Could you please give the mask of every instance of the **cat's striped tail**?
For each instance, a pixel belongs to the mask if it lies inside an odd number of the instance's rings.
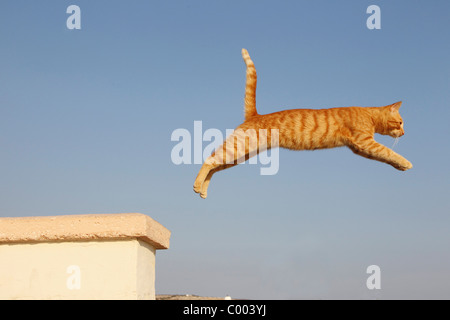
[[[246,77],[245,100],[244,110],[245,120],[246,120],[258,114],[256,108],[256,94],[257,76],[255,66],[248,53],[247,49],[242,49],[242,56],[245,62],[247,67],[246,72]]]

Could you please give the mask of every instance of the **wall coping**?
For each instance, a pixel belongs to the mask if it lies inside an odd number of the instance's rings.
[[[147,242],[156,249],[168,249],[171,232],[159,223],[148,216],[140,213],[122,213],[118,214],[97,214],[53,216],[0,218],[0,245],[5,244],[35,242],[74,241],[105,240],[132,239],[135,238]]]

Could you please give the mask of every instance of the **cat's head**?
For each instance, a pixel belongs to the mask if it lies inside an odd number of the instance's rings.
[[[401,101],[388,106],[382,107],[383,119],[383,123],[380,129],[382,129],[378,133],[391,136],[391,137],[396,138],[403,136],[405,132],[403,128],[403,120],[399,113],[399,109],[402,103]]]

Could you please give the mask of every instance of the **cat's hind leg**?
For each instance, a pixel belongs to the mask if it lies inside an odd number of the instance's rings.
[[[224,165],[224,155],[225,151],[217,153],[215,152],[226,149],[223,145],[217,149],[213,154],[206,159],[201,168],[195,180],[193,188],[194,192],[199,193],[202,198],[206,198],[207,194],[206,191],[208,187],[211,177],[220,167]]]
[[[205,162],[200,171],[194,184],[194,191],[200,194],[201,198],[206,198],[210,181],[214,173],[224,170],[239,164],[258,154],[259,152],[259,135],[256,130],[248,129],[247,130],[237,129],[226,139],[225,143],[216,150]],[[265,134],[263,138],[267,138]],[[266,143],[263,147],[266,148]]]
[[[212,164],[210,164],[205,161],[205,162],[202,166],[198,174],[194,183],[193,190],[197,193],[201,193],[202,186],[205,180],[212,171],[216,166]]]
[[[228,164],[222,165],[214,169],[209,172],[201,187],[200,195],[202,198],[206,198],[207,196],[207,192],[211,179],[213,175],[214,174],[220,171],[227,169],[236,165],[238,164],[236,163],[232,164]]]

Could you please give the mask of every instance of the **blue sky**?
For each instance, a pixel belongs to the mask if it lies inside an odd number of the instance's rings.
[[[180,293],[260,299],[318,299],[341,298],[373,299],[450,298],[450,220],[449,181],[450,55],[450,3],[441,1],[194,1],[2,1],[0,5],[0,216],[21,216],[133,212],[146,213],[172,231],[171,249],[157,252],[157,293]],[[394,150],[413,162],[414,169],[402,173],[387,165],[358,157],[346,148],[309,152],[280,151],[280,171],[274,176],[260,176],[259,165],[242,165],[214,175],[206,200],[202,200],[191,190],[200,165],[173,165],[171,133],[181,127],[193,132],[194,121],[202,121],[204,130],[215,127],[224,133],[242,122],[245,69],[240,50],[247,47],[258,71],[257,108],[263,114],[289,108],[320,108],[354,106],[382,106],[401,100],[406,133]],[[381,267],[382,290],[368,291],[366,268],[374,264]],[[73,3],[81,7],[81,30],[66,29],[67,7]],[[381,8],[381,30],[368,30],[366,7],[375,4]],[[394,139],[377,135],[376,139],[391,148]]]

